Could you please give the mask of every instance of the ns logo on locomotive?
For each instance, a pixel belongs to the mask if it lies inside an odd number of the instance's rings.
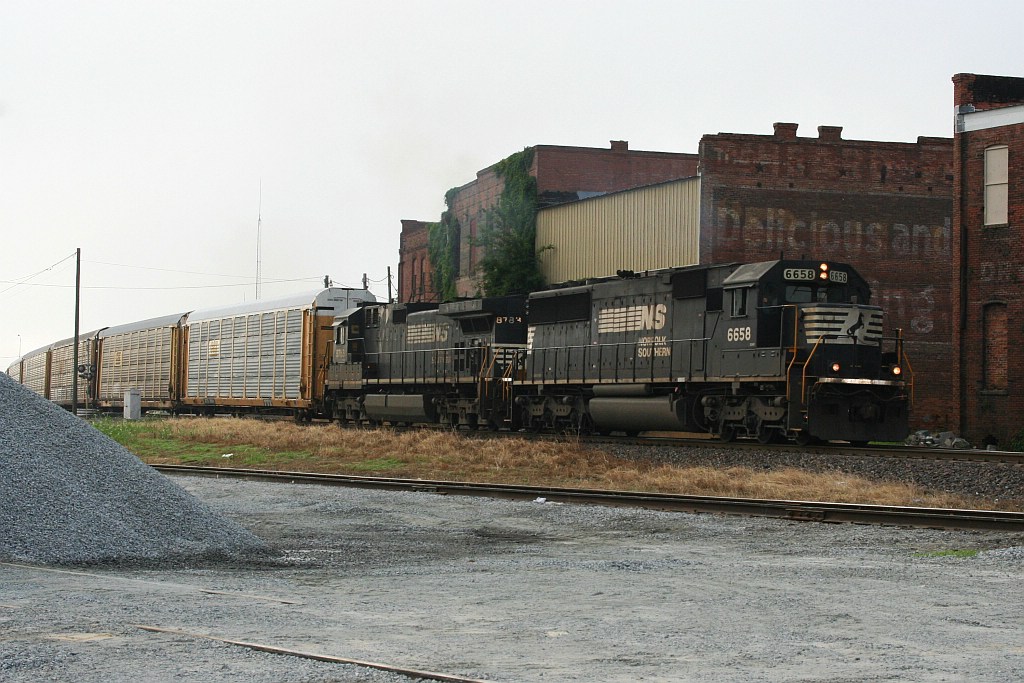
[[[700,265],[594,279],[519,296],[478,298],[439,304],[381,304],[358,292],[326,290],[288,308],[267,303],[259,310],[189,314],[131,326],[123,334],[157,334],[170,345],[168,366],[143,398],[143,406],[194,412],[276,412],[362,423],[435,423],[453,426],[585,432],[700,431],[728,440],[742,435],[766,442],[789,438],[804,444],[819,440],[896,441],[906,438],[913,382],[900,331],[883,337],[883,311],[870,303],[870,288],[850,265],[823,261],[777,260],[747,264]],[[115,334],[99,332],[89,350],[98,373],[85,384],[99,407],[115,406],[108,385],[126,389],[135,357],[131,345],[118,342]],[[40,392],[51,390],[42,368],[57,367],[55,346],[45,360],[27,357],[8,372]],[[116,366],[105,358],[105,346],[118,358]]]

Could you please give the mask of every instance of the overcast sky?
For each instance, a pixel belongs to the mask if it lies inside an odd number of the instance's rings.
[[[387,297],[387,267],[397,277],[400,219],[438,220],[446,190],[473,180],[477,171],[531,144],[607,147],[610,140],[628,140],[631,149],[695,152],[702,134],[722,132],[771,134],[773,121],[799,122],[799,135],[816,136],[817,125],[842,125],[844,138],[912,142],[919,136],[952,136],[952,75],[959,72],[1024,76],[1023,4],[1015,1],[701,2],[557,2],[344,2],[4,0],[0,13],[0,364],[3,370],[20,354],[73,334],[75,248],[82,249],[81,332],[140,319],[255,299],[257,227],[262,233],[262,299],[314,289],[327,274],[339,285],[359,286],[365,272],[375,295]]]

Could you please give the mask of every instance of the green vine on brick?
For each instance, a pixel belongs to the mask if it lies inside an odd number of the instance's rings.
[[[432,286],[442,302],[451,301],[457,298],[456,280],[458,276],[456,253],[459,247],[460,225],[452,210],[452,202],[459,188],[451,188],[445,196],[446,211],[442,213],[441,221],[428,224],[428,253],[432,269]]]
[[[488,297],[527,293],[545,287],[540,268],[539,253],[535,245],[536,237],[537,190],[536,179],[530,173],[534,152],[533,148],[527,148],[495,164],[495,173],[504,181],[504,188],[495,207],[486,211],[478,243],[485,248],[480,267],[484,292]]]

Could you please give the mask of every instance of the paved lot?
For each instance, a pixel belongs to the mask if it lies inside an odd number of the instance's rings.
[[[0,681],[401,681],[398,676],[260,653],[188,635],[148,633],[139,624],[496,681],[1015,681],[1024,669],[1024,538],[997,534],[812,524],[586,507],[193,478],[176,479],[203,500],[247,526],[280,550],[282,561],[263,567],[215,566],[151,570],[105,567],[58,570],[0,565]],[[968,557],[939,555],[946,550],[1004,548]]]

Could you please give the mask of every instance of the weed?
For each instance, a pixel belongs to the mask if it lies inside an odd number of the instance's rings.
[[[100,421],[97,426],[149,463],[188,463],[330,473],[380,472],[408,478],[558,486],[753,498],[794,499],[934,507],[985,508],[986,503],[897,483],[874,481],[847,474],[814,473],[795,469],[760,471],[739,467],[723,469],[678,466],[649,461],[620,459],[575,439],[561,442],[528,440],[511,436],[494,439],[471,439],[449,430],[340,429],[332,425],[301,426],[290,423],[237,419],[209,419],[180,418],[126,423],[118,420]],[[987,505],[1010,510],[1004,503]]]

